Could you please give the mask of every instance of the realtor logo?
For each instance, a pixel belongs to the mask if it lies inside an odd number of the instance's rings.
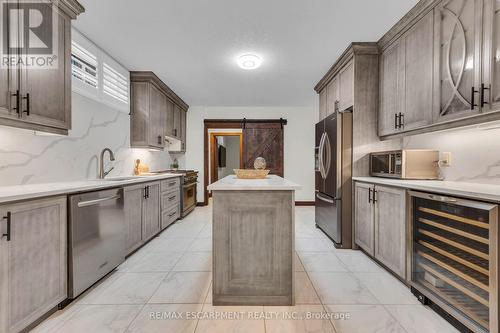
[[[44,0],[19,1],[1,0],[2,6],[2,51],[1,66],[6,67],[25,66],[25,67],[49,69],[57,67],[58,33],[57,25],[58,15],[53,6],[57,6],[50,1]]]

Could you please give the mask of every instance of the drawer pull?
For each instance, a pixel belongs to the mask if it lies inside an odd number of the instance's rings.
[[[175,199],[177,197],[175,195],[170,197],[169,196],[168,200],[171,201]]]
[[[174,212],[170,214],[169,213],[168,217],[172,217],[176,214],[178,213],[176,212]]]

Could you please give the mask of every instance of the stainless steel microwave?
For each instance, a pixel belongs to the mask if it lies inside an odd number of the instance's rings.
[[[370,172],[371,176],[404,179],[439,179],[439,151],[435,150],[398,150],[396,151],[391,151],[371,153],[370,156]]]

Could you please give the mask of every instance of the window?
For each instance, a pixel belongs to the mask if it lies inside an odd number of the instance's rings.
[[[72,52],[71,56],[73,83],[73,92],[95,100],[113,108],[129,113],[130,109],[129,101],[130,87],[129,71],[122,66],[96,45],[76,30],[72,30]]]
[[[108,95],[115,98],[120,101],[124,103],[128,104],[129,95],[128,88],[128,82],[127,78],[123,75],[119,73],[106,63],[103,63],[103,92]]]
[[[71,63],[72,65],[72,76],[77,80],[93,88],[98,89],[98,67],[97,57],[91,53],[74,41],[72,41]]]

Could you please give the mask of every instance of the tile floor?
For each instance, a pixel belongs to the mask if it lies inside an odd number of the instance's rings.
[[[132,256],[113,273],[62,311],[56,313],[32,331],[39,333],[84,333],[159,332],[163,333],[196,332],[236,332],[240,333],[277,332],[315,332],[364,333],[415,332],[438,333],[457,332],[449,324],[429,309],[419,304],[406,287],[361,252],[349,250],[336,250],[328,239],[314,225],[314,207],[300,207],[296,208],[296,307],[215,307],[211,305],[211,207],[196,209],[191,215],[173,225]],[[176,318],[167,319],[166,315],[177,315]]]

